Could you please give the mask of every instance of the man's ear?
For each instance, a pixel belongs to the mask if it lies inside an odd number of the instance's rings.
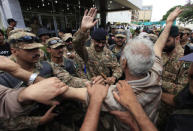
[[[17,56],[17,53],[19,51],[15,48],[11,48],[11,53],[16,56]]]
[[[127,60],[124,58],[122,58],[121,63],[121,68],[123,69],[127,68]]]
[[[180,36],[177,36],[175,39],[177,42],[180,41]]]

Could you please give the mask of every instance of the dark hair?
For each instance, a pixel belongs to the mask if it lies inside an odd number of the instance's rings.
[[[0,29],[0,33],[4,36],[4,34],[3,30]]]

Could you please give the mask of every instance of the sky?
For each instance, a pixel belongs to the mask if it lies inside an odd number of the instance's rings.
[[[186,4],[188,0],[141,0],[143,1],[142,5],[152,5],[153,7],[152,13],[152,17],[151,21],[157,21],[161,20],[163,15],[166,14],[167,11],[171,8],[177,5],[182,5]],[[192,1],[193,1],[193,0],[190,0]]]

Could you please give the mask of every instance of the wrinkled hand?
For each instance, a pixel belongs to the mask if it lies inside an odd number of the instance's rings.
[[[18,100],[19,102],[30,101],[28,100],[34,101],[45,104],[50,105],[54,105],[59,104],[59,102],[55,100],[52,100],[57,96],[63,94],[68,88],[68,86],[67,86],[57,78],[47,78],[49,79],[42,80],[42,81],[32,85],[26,88],[19,94]]]
[[[80,28],[83,32],[87,32],[87,30],[95,26],[98,21],[98,20],[93,21],[96,15],[97,11],[97,9],[95,8],[91,8],[88,13],[88,10],[86,10],[82,19],[81,26],[81,28]]]
[[[90,99],[95,101],[98,102],[102,102],[106,96],[108,91],[109,86],[107,84],[106,86],[99,84],[95,84],[91,86],[91,84],[89,84],[88,86],[87,84],[88,93],[90,97]]]
[[[47,123],[53,120],[57,115],[57,113],[52,113],[52,112],[56,106],[57,105],[53,105],[44,115],[44,116],[41,117],[40,121],[40,125],[42,125]]]
[[[182,8],[181,10],[178,6],[174,11],[171,12],[167,18],[167,22],[166,20],[167,23],[172,22],[173,24],[174,21],[179,15],[182,11]]]
[[[116,92],[113,92],[114,98],[121,104],[125,107],[127,108],[129,105],[129,107],[132,106],[132,103],[137,102],[136,96],[135,95],[132,89],[129,84],[125,81],[119,81],[116,85],[117,88],[119,92],[119,96]]]
[[[0,65],[0,70],[2,70],[9,73],[16,73],[20,68],[20,66],[8,58],[4,56],[0,56],[0,62],[1,60]]]
[[[105,81],[103,77],[101,76],[95,76],[97,77],[93,77],[92,80],[92,84],[100,84],[105,85]]]
[[[129,112],[114,111],[109,112],[117,117],[115,118],[117,118],[122,122],[130,126],[130,127],[134,127],[133,128],[137,126],[137,124],[135,120]]]
[[[110,85],[114,84],[116,80],[116,78],[114,77],[109,77],[105,80],[105,84],[106,83]]]

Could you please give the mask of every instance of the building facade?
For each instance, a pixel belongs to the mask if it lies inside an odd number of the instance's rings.
[[[151,21],[152,13],[152,6],[143,6],[141,10],[139,10],[139,16],[138,20],[142,22],[147,22]]]
[[[8,25],[7,20],[8,18],[12,18],[16,20],[17,22],[17,27],[15,28],[23,28],[30,27],[31,24],[33,24],[33,18],[39,19],[38,20],[39,26],[43,26],[55,32],[59,29],[71,28],[72,29],[78,29],[81,20],[85,10],[91,8],[91,7],[95,7],[98,9],[98,13],[97,17],[100,17],[100,23],[98,24],[105,24],[106,22],[106,18],[107,12],[126,10],[135,10],[141,8],[141,1],[143,0],[1,0],[0,3],[0,28],[2,29],[7,28]]]

